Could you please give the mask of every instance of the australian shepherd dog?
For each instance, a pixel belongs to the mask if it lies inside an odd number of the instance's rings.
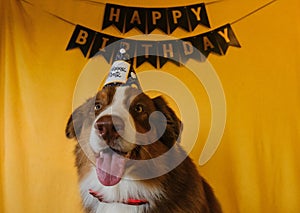
[[[69,119],[66,129],[66,137],[74,138],[78,141],[75,151],[82,202],[85,212],[90,213],[199,213],[222,213],[220,205],[214,194],[213,190],[200,174],[189,156],[180,145],[180,136],[183,124],[161,96],[151,98],[139,90],[128,86],[109,86],[104,88],[74,111]]]

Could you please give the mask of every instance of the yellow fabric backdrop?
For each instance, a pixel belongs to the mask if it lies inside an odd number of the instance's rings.
[[[88,62],[78,50],[65,51],[66,46],[75,27],[46,13],[46,11],[64,18],[76,24],[81,24],[99,32],[103,16],[104,5],[91,4],[84,1],[30,0],[31,4],[27,2],[14,0],[1,0],[0,5],[0,25],[1,29],[0,46],[0,92],[0,135],[1,139],[0,162],[0,212],[11,213],[58,212],[81,212],[77,180],[72,151],[75,143],[66,139],[64,135],[65,124],[72,109],[72,98],[76,82],[84,66]],[[299,6],[298,0],[280,0],[232,26],[241,45],[241,49],[230,48],[225,56],[210,55],[209,60],[217,72],[223,86],[227,104],[227,123],[222,141],[216,153],[210,161],[199,169],[202,174],[212,185],[223,207],[225,213],[257,213],[262,212],[285,213],[297,213],[300,209],[300,158],[299,152],[300,130],[300,80],[299,57],[300,53]],[[207,7],[212,29],[231,22],[266,3],[266,0],[252,1],[225,0]],[[114,0],[107,3],[141,7],[168,7],[193,4],[202,2],[187,0],[164,1]],[[197,163],[205,137],[199,136],[199,140],[191,153]],[[206,31],[199,26],[192,34],[179,30],[175,31],[172,36],[187,37]],[[180,72],[180,68],[168,63],[165,68],[170,73]],[[108,28],[104,33],[122,37],[114,28]],[[182,79],[188,82],[194,81],[190,75]],[[140,34],[133,30],[126,35]]]

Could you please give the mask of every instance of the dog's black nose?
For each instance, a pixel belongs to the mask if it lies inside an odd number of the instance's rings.
[[[122,119],[116,116],[103,116],[98,119],[95,124],[95,128],[99,131],[99,135],[105,140],[107,141],[111,141],[117,139],[120,135],[120,134],[124,129],[124,123]]]

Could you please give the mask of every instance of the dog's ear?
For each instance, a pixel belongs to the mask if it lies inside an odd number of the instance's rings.
[[[171,148],[174,144],[176,142],[180,142],[180,138],[183,126],[182,123],[175,113],[168,105],[164,99],[160,96],[159,96],[152,99],[156,108],[156,110],[162,112],[166,119],[167,120],[167,124],[166,128],[162,134],[162,136],[159,140],[164,143],[168,148]]]
[[[95,97],[88,99],[85,103],[78,107],[71,115],[67,123],[65,131],[66,137],[71,139],[72,138],[77,138],[79,135],[83,126],[85,119],[87,119],[90,115],[94,105]]]
[[[70,139],[75,137],[76,136],[74,127],[73,122],[73,115],[75,112],[69,117],[69,118],[67,123],[65,131],[66,137]]]

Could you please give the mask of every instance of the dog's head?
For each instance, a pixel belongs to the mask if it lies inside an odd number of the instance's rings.
[[[179,140],[182,127],[181,122],[171,108],[170,108],[162,97],[151,98],[137,89],[127,86],[122,87],[106,87],[100,91],[92,98],[75,110],[67,123],[66,134],[68,138],[76,138],[79,142],[81,146],[88,146],[96,158],[96,163],[98,178],[103,185],[114,185],[118,183],[124,174],[128,166],[128,160],[148,160],[159,156],[166,152]]]

